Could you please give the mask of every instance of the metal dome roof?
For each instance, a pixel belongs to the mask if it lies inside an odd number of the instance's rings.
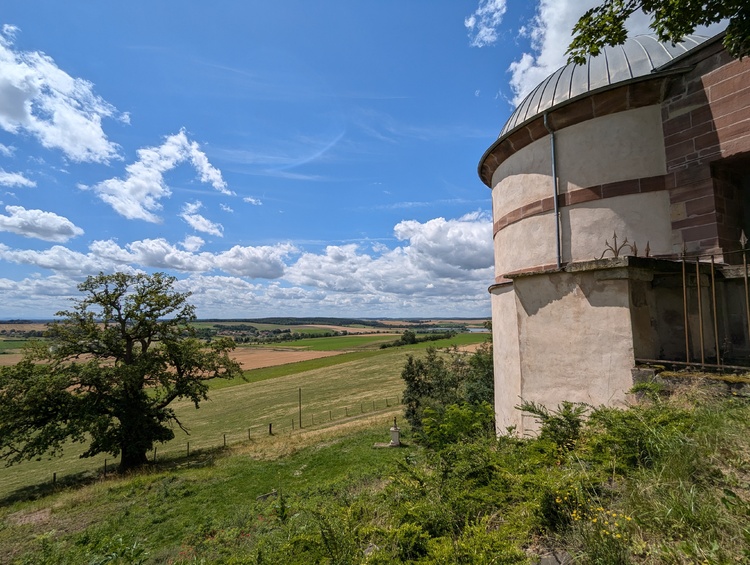
[[[508,120],[500,133],[500,138],[515,128],[551,108],[576,97],[590,92],[650,74],[707,40],[706,36],[692,35],[686,36],[682,42],[675,44],[659,42],[655,35],[639,35],[629,39],[621,46],[607,46],[595,57],[589,56],[584,66],[570,63],[560,68],[538,85],[518,106]]]

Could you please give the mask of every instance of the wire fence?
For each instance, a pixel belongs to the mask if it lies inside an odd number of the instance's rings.
[[[319,409],[309,410],[300,402],[296,413],[285,419],[256,424],[241,430],[227,430],[213,440],[205,439],[197,441],[188,438],[183,442],[173,440],[164,445],[155,447],[148,455],[149,462],[154,464],[168,460],[173,461],[183,459],[187,460],[207,451],[224,448],[271,436],[288,436],[295,433],[301,433],[312,428],[320,428],[334,423],[357,419],[365,415],[386,411],[401,405],[401,396],[376,399],[369,398],[346,406],[338,405],[329,409]],[[100,460],[98,466],[94,459],[88,475],[106,474],[117,469],[119,460],[110,456]],[[61,473],[53,472],[51,479],[53,485],[66,477]],[[70,474],[80,476],[80,472]]]

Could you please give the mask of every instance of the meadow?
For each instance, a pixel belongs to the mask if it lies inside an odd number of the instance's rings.
[[[400,375],[408,354],[424,350],[428,343],[384,350],[377,349],[377,342],[366,343],[371,349],[362,349],[363,343],[355,340],[360,336],[346,336],[341,338],[320,338],[319,348],[326,339],[339,346],[341,353],[327,357],[246,371],[244,379],[212,381],[210,398],[197,409],[187,401],[173,403],[178,419],[189,429],[189,436],[176,427],[174,440],[157,446],[156,459],[181,457],[187,454],[188,442],[191,452],[233,444],[268,435],[268,424],[279,438],[299,430],[299,391],[302,391],[302,425],[307,428],[375,412],[389,411],[399,400],[403,386]],[[89,477],[96,477],[107,466],[112,469],[118,462],[111,455],[80,459],[79,454],[85,449],[80,445],[71,445],[60,458],[26,462],[9,468],[0,468],[0,499],[34,490],[36,486],[49,484],[54,477],[59,484]],[[486,341],[487,336],[480,334],[460,334],[449,340],[443,340],[429,344],[437,347],[468,346]],[[304,343],[318,341],[311,338]]]
[[[374,444],[387,440],[387,430],[401,407],[391,407],[360,417],[202,451],[190,457],[171,457],[140,471],[27,492],[30,499],[0,502],[0,563],[47,565],[124,563],[153,564],[379,564],[401,563],[442,564],[539,563],[542,555],[548,563],[619,564],[746,563],[750,560],[749,499],[750,407],[744,388],[728,393],[723,382],[707,388],[698,378],[667,393],[657,387],[642,388],[643,400],[627,409],[598,408],[585,415],[575,404],[541,415],[541,434],[535,438],[473,434],[445,443],[430,444],[429,433],[417,442],[407,425],[401,423],[403,448],[374,450]]]

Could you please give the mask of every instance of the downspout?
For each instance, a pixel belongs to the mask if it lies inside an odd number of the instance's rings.
[[[555,133],[550,127],[548,123],[548,112],[544,112],[543,116],[544,124],[551,137],[551,169],[553,188],[553,198],[555,221],[556,255],[556,263],[557,269],[561,269],[562,263],[561,241],[560,230],[560,215],[558,198],[559,196],[559,191],[556,162],[556,156]]]

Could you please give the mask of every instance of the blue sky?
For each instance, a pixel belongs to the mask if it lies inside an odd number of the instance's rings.
[[[0,318],[49,318],[77,295],[76,284],[98,271],[165,271],[177,277],[179,290],[190,290],[199,317],[318,316],[405,317],[490,316],[489,286],[493,281],[490,191],[477,178],[476,166],[521,97],[562,63],[572,23],[593,1],[508,2],[504,0],[352,2],[348,1],[202,2],[181,0],[112,2],[7,0],[3,5],[0,41]]]

